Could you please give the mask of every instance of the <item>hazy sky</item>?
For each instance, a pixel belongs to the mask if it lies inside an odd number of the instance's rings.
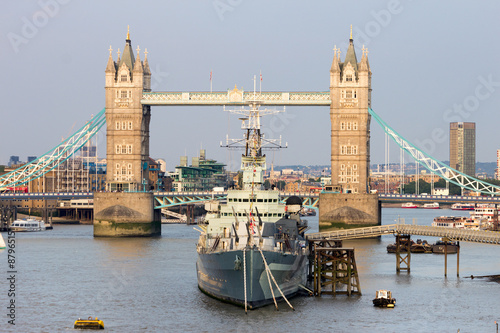
[[[235,85],[246,90],[253,90],[253,76],[263,72],[262,91],[327,91],[334,44],[342,48],[342,61],[345,54],[351,23],[359,61],[363,44],[368,48],[372,77],[372,108],[394,129],[432,155],[443,160],[449,160],[449,121],[477,122],[477,161],[494,161],[500,145],[499,115],[500,89],[499,42],[500,2],[496,1],[291,1],[230,0],[182,1],[123,1],[42,0],[38,1],[7,1],[1,14],[1,123],[0,164],[6,164],[10,155],[19,155],[22,161],[29,155],[41,156],[104,107],[104,73],[111,44],[115,60],[117,48],[123,50],[128,24],[134,50],[139,44],[142,53],[147,47],[154,91],[197,91],[210,89],[209,74],[213,70],[213,91],[232,89]],[[170,170],[179,162],[180,155],[196,156],[201,146],[207,149],[207,157],[225,162],[238,160],[236,152],[230,156],[219,144],[227,136],[240,138],[238,116],[227,114],[219,107],[152,107],[150,154],[154,158],[164,158]],[[289,148],[268,157],[276,164],[326,165],[330,163],[330,124],[328,107],[291,107],[271,124],[264,118],[264,130],[271,137],[282,136]],[[384,134],[372,119],[371,162],[384,162]],[[103,132],[98,139],[99,155],[105,157]],[[391,161],[399,161],[399,151],[392,143]]]

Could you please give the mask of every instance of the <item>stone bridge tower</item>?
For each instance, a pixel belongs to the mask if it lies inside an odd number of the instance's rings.
[[[142,92],[151,90],[151,74],[147,58],[147,50],[144,56],[144,62],[141,61],[138,46],[136,59],[131,44],[130,35],[128,31],[122,55],[118,49],[118,57],[116,63],[113,59],[110,47],[110,53],[105,73],[106,78],[105,89],[105,98],[107,133],[107,174],[106,178],[108,191],[134,191],[143,190],[148,180],[149,140],[150,106],[141,105]]]
[[[331,126],[331,179],[334,191],[320,194],[319,224],[321,231],[344,228],[379,225],[381,221],[381,208],[377,194],[370,193],[369,186],[370,144],[370,115],[367,110],[371,105],[371,72],[368,60],[367,51],[363,46],[363,52],[360,63],[357,59],[351,31],[349,43],[344,62],[341,62],[340,50],[335,47],[333,60],[330,72],[330,87],[331,103],[330,108]]]
[[[148,177],[150,106],[142,106],[141,101],[143,91],[150,91],[151,83],[151,74],[147,58],[147,50],[144,56],[144,62],[141,61],[138,46],[136,59],[131,44],[130,35],[128,32],[122,55],[118,49],[118,59],[114,61],[111,53],[111,49],[105,72],[105,98],[107,133],[107,163],[106,192],[94,193],[94,237],[122,237],[155,236],[161,234],[161,219],[160,212],[154,209],[154,196],[149,190]]]
[[[330,114],[332,127],[331,132],[331,169],[332,185],[340,185],[345,193],[369,193],[370,139],[370,116],[367,109],[371,106],[371,73],[366,50],[364,46],[361,60],[358,64],[351,34],[344,62],[340,58],[340,50],[334,49],[334,56],[330,73],[330,87],[331,99]]]

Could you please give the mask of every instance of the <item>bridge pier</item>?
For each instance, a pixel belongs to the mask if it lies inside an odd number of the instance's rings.
[[[154,198],[152,193],[142,192],[104,192],[94,194],[94,237],[142,237],[157,236],[161,235],[161,218],[159,210],[154,210]]]
[[[362,193],[335,193],[320,193],[319,212],[319,227],[320,231],[327,231],[339,229],[347,229],[363,227],[367,227],[381,225],[381,204],[378,198],[378,194]]]

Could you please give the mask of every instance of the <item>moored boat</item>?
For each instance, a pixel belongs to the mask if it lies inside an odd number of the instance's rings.
[[[304,233],[308,229],[307,222],[300,219],[301,199],[297,197],[288,198],[285,205],[280,203],[279,192],[272,190],[263,190],[263,173],[266,169],[266,161],[262,151],[264,140],[260,132],[258,107],[254,106],[247,112],[248,118],[243,119],[243,127],[246,131],[244,142],[245,153],[242,157],[241,168],[243,172],[243,188],[239,190],[228,190],[226,203],[206,205],[207,212],[204,222],[198,225],[200,234],[197,246],[198,259],[196,265],[199,289],[206,294],[220,300],[253,309],[293,296],[299,292],[300,286],[306,284],[308,262],[307,258],[308,248]],[[228,140],[228,148],[233,147]]]
[[[438,254],[446,254],[444,253],[450,254],[457,253],[458,251],[459,245],[457,242],[445,241],[441,239],[436,242],[436,243],[432,245],[432,252]]]
[[[432,246],[425,240],[423,240],[417,239],[417,241],[411,245],[410,252],[415,253],[432,253]]]
[[[396,300],[396,299],[392,297],[392,295],[391,291],[385,290],[376,290],[376,295],[372,302],[374,306],[382,307],[386,307],[390,308],[395,306]]]
[[[434,227],[455,228],[460,229],[464,228],[464,224],[467,218],[466,217],[456,216],[440,216],[435,218],[434,219],[432,225]]]
[[[46,230],[46,227],[44,221],[37,220],[33,218],[29,218],[27,219],[19,220],[15,220],[10,226],[10,230],[16,232],[27,232],[42,231]]]
[[[435,203],[427,203],[423,205],[423,208],[426,209],[439,209],[440,207],[438,202],[433,202]]]
[[[475,206],[474,204],[464,203],[456,203],[451,206],[452,211],[453,210],[474,210]]]
[[[417,208],[419,207],[415,204],[411,202],[406,202],[408,203],[403,203],[401,207],[404,208]]]

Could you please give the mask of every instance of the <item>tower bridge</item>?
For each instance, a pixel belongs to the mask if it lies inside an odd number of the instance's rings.
[[[451,168],[416,148],[384,122],[371,108],[371,71],[368,59],[368,50],[363,47],[359,62],[351,34],[345,57],[342,62],[339,49],[335,47],[330,72],[330,83],[328,91],[266,92],[245,91],[236,87],[232,90],[213,92],[151,92],[151,74],[147,49],[143,53],[142,61],[139,46],[134,53],[128,31],[124,48],[114,59],[111,46],[105,72],[105,109],[68,140],[38,159],[0,178],[0,192],[8,187],[20,186],[40,177],[66,160],[106,124],[106,152],[107,168],[105,193],[95,193],[95,236],[155,235],[160,233],[160,216],[154,212],[155,196],[147,191],[153,185],[148,176],[151,106],[203,106],[246,105],[329,106],[331,125],[331,175],[332,185],[343,193],[323,193],[319,195],[320,207],[320,221],[348,225],[355,218],[357,224],[376,225],[381,223],[379,195],[369,192],[370,139],[370,125],[372,117],[399,146],[430,171],[462,187],[493,195],[500,192],[500,187],[485,183]]]

